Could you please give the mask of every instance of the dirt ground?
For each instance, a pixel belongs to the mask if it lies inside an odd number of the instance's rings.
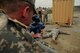
[[[69,35],[61,34],[59,36],[57,40],[56,41],[57,43],[54,42],[54,40],[53,42],[51,38],[45,39],[46,43],[47,42],[54,48],[59,52],[57,53],[80,53],[80,10],[78,11],[74,11],[73,25],[70,27],[60,27],[60,30],[64,32],[69,33]],[[53,29],[55,25],[46,25],[46,29]]]

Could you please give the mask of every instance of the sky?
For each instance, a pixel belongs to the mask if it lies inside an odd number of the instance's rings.
[[[52,7],[52,0],[36,0],[36,4],[35,2],[36,8],[40,6],[43,7]],[[80,0],[75,0],[75,6],[80,6]]]

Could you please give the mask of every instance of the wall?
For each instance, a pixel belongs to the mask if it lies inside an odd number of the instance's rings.
[[[53,21],[54,23],[67,24],[71,25],[73,20],[72,17],[73,19],[73,12],[74,0],[53,0],[53,9],[52,7],[53,13]]]

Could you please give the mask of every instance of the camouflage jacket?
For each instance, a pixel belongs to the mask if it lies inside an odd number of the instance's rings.
[[[3,13],[0,13],[0,53],[32,53],[32,39],[30,43],[29,38],[30,37],[26,37],[30,34],[28,33],[27,33],[26,29],[24,27],[17,23],[12,21],[7,18],[8,16]]]

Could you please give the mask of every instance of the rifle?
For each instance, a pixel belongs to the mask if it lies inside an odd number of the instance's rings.
[[[25,31],[28,32],[24,34],[26,35],[23,35],[27,41],[33,45],[34,48],[35,46],[35,50],[36,49],[34,53],[57,53],[57,51],[56,50],[51,48],[46,45],[45,46],[46,42],[44,45],[42,40],[41,42],[41,39],[37,38],[39,39],[34,39],[29,32]],[[17,21],[16,22],[24,26],[25,27],[26,26],[26,29],[29,28],[29,27],[21,23]]]
[[[43,41],[40,40],[42,39],[38,40],[34,39],[30,34],[30,32],[29,34],[26,30],[27,34],[26,32],[24,35],[21,33],[22,36],[24,36],[27,41],[32,44],[34,49],[35,49],[34,52],[37,53],[57,53],[55,49],[50,48],[50,47],[45,45],[44,43],[43,45]],[[19,22],[16,21],[16,23],[20,24]],[[23,25],[21,22],[21,25],[22,25],[24,26],[26,25]],[[26,28],[28,28],[27,26]],[[14,22],[15,22],[15,21],[14,20]]]
[[[34,53],[57,53],[57,51],[56,50],[51,48],[44,44],[42,40],[41,39],[37,40],[32,37],[29,33],[25,33],[27,34],[23,36],[31,43],[31,45],[32,43],[35,48],[36,48],[37,52]]]

